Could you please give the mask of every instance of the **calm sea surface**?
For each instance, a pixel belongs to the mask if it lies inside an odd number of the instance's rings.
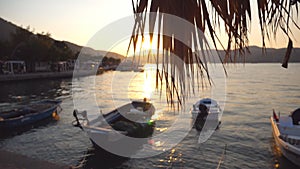
[[[60,121],[52,122],[13,136],[0,139],[0,149],[10,151],[31,157],[56,163],[75,166],[79,165],[85,168],[105,168],[109,167],[124,168],[217,168],[220,160],[222,161],[220,168],[229,169],[240,168],[244,169],[261,168],[297,168],[282,156],[274,144],[269,119],[273,109],[280,111],[282,115],[287,114],[300,106],[300,64],[290,64],[288,70],[281,68],[280,64],[246,64],[244,65],[233,65],[227,66],[228,75],[227,79],[216,80],[215,86],[223,86],[225,81],[226,97],[220,102],[225,103],[221,127],[204,143],[198,144],[199,133],[193,128],[188,134],[177,146],[170,150],[161,149],[162,154],[152,157],[141,159],[132,159],[124,160],[118,163],[106,159],[98,158],[87,135],[79,129],[71,125],[73,118],[72,114],[74,107],[72,92],[72,79],[52,80],[34,80],[26,82],[19,82],[1,83],[0,92],[0,110],[13,108],[43,99],[59,99],[63,101],[61,106],[63,110],[60,115]],[[94,77],[85,77],[73,80],[73,92],[82,99],[83,104],[88,105],[96,100],[100,109],[106,112],[116,107],[118,102],[127,102],[131,99],[141,98],[147,95],[143,81],[145,77],[144,73],[134,74],[127,72],[119,72],[120,77],[116,77],[114,72],[108,72],[95,78],[95,85],[89,83],[82,85],[84,81],[87,81]],[[153,102],[158,112],[155,132],[163,132],[169,128],[178,114],[173,111],[166,110],[166,104],[153,94]],[[125,92],[122,88],[122,82],[128,81]],[[164,148],[163,142],[153,147],[159,150],[160,146]],[[223,154],[225,145],[227,145],[226,154]],[[209,95],[199,95],[200,98]],[[148,83],[155,83],[153,79]],[[93,112],[88,115],[93,117]]]

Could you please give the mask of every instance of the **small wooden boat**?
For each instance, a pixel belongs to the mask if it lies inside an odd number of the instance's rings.
[[[79,112],[76,110],[74,110],[73,114],[76,120],[72,125],[79,127],[85,131],[96,148],[104,150],[109,151],[107,147],[114,148],[121,151],[123,149],[124,154],[114,152],[110,152],[122,156],[127,156],[130,154],[126,152],[136,149],[139,146],[127,139],[130,138],[146,138],[152,135],[154,130],[155,122],[151,118],[155,111],[154,106],[150,103],[146,101],[134,101],[124,105],[104,115],[100,115],[97,119],[90,121],[87,117],[87,111]],[[82,115],[81,116],[79,120],[78,115]],[[126,144],[126,147],[120,145],[123,145]],[[119,148],[115,147],[122,146]]]
[[[22,108],[17,109],[3,112],[0,112],[0,129],[4,131],[4,129],[11,129],[20,128],[24,126],[33,124],[42,120],[52,117],[56,119],[60,118],[59,117],[58,114],[61,110],[60,105],[61,101],[51,100],[45,100],[35,103],[31,104]]]
[[[194,127],[198,130],[202,130],[203,126],[204,128],[205,123],[208,125],[207,129],[209,129],[213,128],[213,130],[219,127],[219,126],[221,122],[221,113],[222,111],[217,101],[209,98],[205,98],[200,100],[193,105],[193,109],[191,111],[192,116],[193,120]]]
[[[281,116],[279,117],[273,109],[273,117],[270,117],[271,124],[272,126],[273,134],[276,144],[280,149],[283,155],[289,160],[300,167],[300,108],[292,112],[290,116]]]

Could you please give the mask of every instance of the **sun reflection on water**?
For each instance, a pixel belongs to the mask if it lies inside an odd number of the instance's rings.
[[[152,97],[154,90],[155,92],[155,72],[153,67],[146,67],[145,71],[144,72],[144,77],[143,94],[144,98],[152,99],[150,98]]]
[[[140,72],[135,74],[130,81],[130,83],[128,86],[128,98],[134,100],[138,99],[139,100],[146,98],[147,100],[151,100],[154,94],[155,90],[155,70],[153,66],[145,65],[144,68],[144,72],[142,73]]]

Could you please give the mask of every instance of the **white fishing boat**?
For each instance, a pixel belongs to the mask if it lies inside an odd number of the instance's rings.
[[[193,123],[195,124],[196,129],[202,129],[205,123],[208,122],[207,124],[210,124],[211,127],[216,126],[218,127],[221,122],[221,115],[222,111],[217,101],[210,98],[205,98],[196,102],[193,106],[192,111],[191,109],[192,118],[194,119]]]
[[[192,117],[195,118],[201,113],[200,106],[201,105],[205,105],[207,108],[209,112],[208,113],[213,115],[210,117],[216,118],[220,120],[220,115],[221,109],[217,101],[209,98],[206,98],[202,99],[197,102],[193,105],[193,108],[191,112],[192,113]]]
[[[300,167],[300,108],[291,113],[289,116],[283,116],[277,115],[275,111],[273,109],[273,117],[270,117],[271,122],[272,126],[273,134],[276,144],[280,149],[283,155],[289,160]]]
[[[139,147],[136,145],[128,145],[132,142],[126,141],[127,137],[134,138],[146,138],[152,135],[154,130],[155,122],[151,118],[155,111],[154,106],[150,103],[146,101],[134,101],[124,105],[106,114],[102,114],[96,119],[90,121],[87,117],[87,112],[85,111],[80,112],[76,110],[74,110],[73,114],[76,119],[74,126],[78,126],[85,131],[96,148],[103,148],[107,150],[105,147],[116,147],[122,145],[126,142],[127,147],[124,146],[117,149],[123,149],[127,152],[135,148],[132,147]]]

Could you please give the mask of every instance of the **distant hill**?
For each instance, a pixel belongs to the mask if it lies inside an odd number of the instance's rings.
[[[286,49],[284,48],[279,49],[269,48],[266,49],[265,54],[262,48],[255,46],[250,46],[249,49],[250,53],[246,53],[244,58],[242,57],[237,56],[236,60],[236,63],[243,63],[245,60],[245,63],[281,63],[286,52]],[[300,48],[294,48],[292,51],[289,62],[300,62]],[[221,56],[224,60],[225,52],[223,51],[219,51],[221,55]],[[232,55],[233,57],[233,52],[232,50]],[[234,58],[232,57],[233,61],[234,61]]]
[[[99,50],[95,50],[89,47],[83,47],[73,43],[66,41],[62,41],[75,53],[79,53],[79,52],[84,55],[97,56],[105,56],[123,60],[125,57],[122,55],[114,52],[110,52]]]
[[[112,57],[118,59],[124,59],[124,56],[117,53],[98,50],[93,49],[89,47],[85,47],[75,44],[71,42],[65,41],[59,41],[52,38],[53,42],[57,42],[66,44],[74,54],[81,52],[81,54],[91,56],[103,56]],[[5,42],[7,42],[11,40],[11,34],[15,32],[17,30],[15,29],[22,28],[18,26],[1,18],[0,19],[0,41]]]
[[[244,59],[243,57],[237,57],[235,61],[237,62],[235,63],[244,63],[242,62],[249,63],[267,63],[282,62],[282,60],[285,55],[286,50],[285,48],[281,49],[268,48],[266,49],[266,53],[264,55],[262,48],[255,46],[251,46],[249,47],[250,53],[245,54],[245,61]],[[83,50],[82,49],[83,47],[68,41],[59,41],[57,42],[62,42],[64,43],[75,53],[81,52],[82,54],[92,56],[104,56],[105,54],[109,57],[124,59],[124,56],[113,52],[108,52],[99,50],[95,50],[91,48],[85,46]],[[10,38],[12,32],[13,34],[19,26],[16,25],[1,18],[0,19],[0,41],[9,41],[11,37]],[[290,58],[290,62],[300,62],[300,48],[294,48],[292,51],[291,57]],[[225,52],[223,51],[219,51],[221,55],[221,56],[224,60]],[[53,39],[53,41],[58,41],[54,39]]]
[[[237,54],[235,58],[234,55],[234,51],[231,51],[231,59],[228,60],[227,63],[282,63],[282,61],[286,53],[286,49],[284,48],[280,49],[268,48],[264,51],[263,48],[262,48],[255,46],[249,46],[248,48],[250,52],[246,52],[244,56],[240,56],[237,51]],[[293,48],[290,58],[289,63],[298,62],[300,62],[300,48]],[[216,56],[212,59],[211,57],[206,60],[213,62],[218,62],[220,61],[216,52],[216,50],[211,50],[211,53]],[[148,59],[147,55],[144,57],[135,60],[140,60],[140,63],[144,63],[149,62]],[[222,50],[218,50],[219,53],[222,60],[224,61],[226,52]],[[152,63],[156,63],[156,61],[154,61],[150,56],[150,62]],[[151,52],[156,53],[155,49]],[[131,57],[127,59],[134,59]],[[159,57],[160,59],[163,57]],[[206,53],[208,52],[203,52]]]

